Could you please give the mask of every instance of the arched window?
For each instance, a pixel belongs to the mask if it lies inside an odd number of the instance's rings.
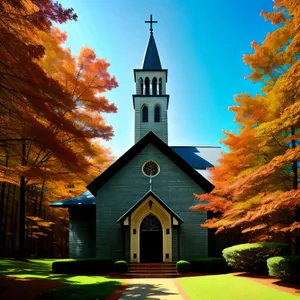
[[[154,122],[160,122],[160,106],[156,105],[154,111]]]
[[[141,78],[139,78],[139,82],[141,93],[142,95],[143,93],[143,88],[144,90],[143,83],[143,79]]]
[[[151,214],[149,214],[149,215],[145,217],[141,224],[140,229],[142,231],[161,231],[162,229],[161,223],[157,217]]]
[[[159,95],[162,95],[162,78],[159,78]]]
[[[155,76],[152,81],[152,93],[153,95],[157,95],[157,79]]]
[[[143,105],[142,110],[142,122],[148,122],[148,107],[145,105]]]
[[[147,77],[146,76],[145,83],[145,94],[148,95],[150,94],[150,79]]]

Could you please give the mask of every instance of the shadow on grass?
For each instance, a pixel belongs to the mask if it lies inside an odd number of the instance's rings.
[[[109,296],[116,290],[120,287],[120,282],[111,280],[111,281],[102,282],[93,284],[73,284],[55,289],[47,291],[42,295],[36,298],[36,300],[54,300],[52,299],[59,300],[76,300],[82,299],[86,300],[105,299]]]
[[[25,274],[45,275],[49,274],[50,271],[51,273],[51,268],[52,262],[55,260],[37,260],[25,262],[11,259],[0,259],[0,275],[21,275],[27,273]]]
[[[49,260],[45,259],[41,260],[32,260],[27,262],[19,261],[11,259],[10,260],[6,259],[0,259],[0,275],[11,277],[15,277],[19,279],[44,279],[61,281],[62,282],[75,284],[77,283],[81,284],[84,283],[83,277],[78,274],[59,274],[53,273],[51,268],[53,260],[49,259]],[[86,282],[89,283],[95,283],[96,280],[92,280],[92,282]],[[78,278],[78,280],[75,279]]]
[[[126,287],[126,291],[121,295],[120,299],[124,300],[133,299],[149,299],[154,300],[165,299],[166,296],[179,296],[181,295],[177,292],[171,292],[167,289],[163,288],[163,284],[142,284],[144,283],[138,284],[128,284]]]
[[[72,299],[105,299],[120,286],[121,281],[117,279],[111,279],[104,276],[81,274],[60,274],[52,273],[52,262],[56,260],[31,260],[27,262],[23,262],[11,259],[0,259],[0,299],[12,299],[16,300],[35,299],[38,295],[40,299],[53,299],[57,300],[61,299],[65,300]]]
[[[60,287],[67,284],[59,281],[42,279],[22,278],[0,276],[0,299],[7,300],[5,299],[22,300],[31,300],[42,294],[48,290]]]
[[[273,278],[266,274],[254,273],[244,272],[240,272],[242,273],[232,273],[233,276],[244,277],[252,278],[267,279]]]
[[[251,278],[263,284],[267,282],[270,285],[292,289],[294,289],[296,293],[300,293],[300,287],[299,283],[298,285],[294,283],[290,283],[286,281],[281,280],[275,277],[272,277],[266,274],[262,274],[254,273],[242,272],[244,273],[231,274],[235,276],[242,277]]]
[[[300,286],[293,283],[291,283],[284,281],[280,280],[275,282],[274,281],[274,285],[276,285],[282,287],[291,288],[296,290],[296,293],[300,293]]]

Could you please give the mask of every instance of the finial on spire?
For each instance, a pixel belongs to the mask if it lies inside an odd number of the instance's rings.
[[[158,21],[153,21],[152,18],[152,14],[150,14],[150,21],[145,21],[145,23],[150,23],[150,33],[153,34],[153,30],[152,25],[154,23],[158,23]]]

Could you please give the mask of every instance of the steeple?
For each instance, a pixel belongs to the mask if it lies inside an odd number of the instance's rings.
[[[153,34],[153,30],[152,25],[154,23],[158,23],[158,21],[153,21],[152,16],[152,14],[150,14],[150,21],[145,21],[145,23],[150,23],[150,35],[148,43],[144,57],[142,67],[143,70],[162,70],[158,52],[157,49]]]
[[[137,142],[150,131],[152,131],[161,139],[166,143],[168,143],[168,128],[167,115],[169,100],[169,95],[166,94],[167,70],[162,68],[158,52],[154,38],[152,24],[158,22],[152,20],[152,15],[150,15],[150,21],[145,21],[146,23],[150,23],[150,35],[143,61],[141,69],[134,69],[134,78],[136,85],[136,94],[133,95],[133,104],[135,111],[135,143]]]
[[[160,70],[162,69],[158,52],[154,38],[153,34],[151,31],[148,43],[144,57],[142,67],[143,70]]]

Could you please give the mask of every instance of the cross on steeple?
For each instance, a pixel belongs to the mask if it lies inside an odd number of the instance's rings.
[[[150,21],[145,21],[145,23],[150,23],[150,32],[152,35],[153,31],[152,24],[154,23],[158,23],[158,21],[153,21],[152,18],[152,14],[150,14]]]

